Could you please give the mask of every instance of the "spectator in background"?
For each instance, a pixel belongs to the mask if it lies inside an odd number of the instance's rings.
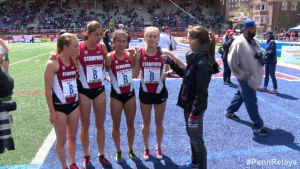
[[[273,94],[277,94],[278,92],[277,81],[275,75],[277,61],[276,52],[276,45],[275,38],[272,31],[270,30],[269,30],[264,33],[263,34],[266,40],[267,40],[267,44],[265,48],[266,53],[267,52],[265,56],[265,61],[267,62],[265,65],[265,74],[264,87],[260,88],[259,87],[259,91],[266,92]],[[271,76],[273,84],[274,90],[272,90],[268,91],[267,88],[269,80],[269,76]]]
[[[124,30],[128,35],[128,45],[127,43],[126,49],[129,49],[129,44],[131,41],[131,37],[129,31],[128,31],[124,29],[124,25],[123,24],[119,24],[118,27],[118,29]]]
[[[170,30],[167,30],[166,33],[170,38],[170,45],[169,50],[171,51],[176,50],[177,46],[177,42],[175,41],[174,36],[171,36],[171,34]]]
[[[9,60],[8,55],[9,50],[4,41],[0,38],[0,66],[4,68],[7,73],[8,73],[9,64]]]
[[[170,50],[170,46],[171,42],[170,38],[166,33],[166,27],[162,27],[161,30],[160,36],[158,44],[161,48],[165,49]]]
[[[171,42],[169,35],[166,34],[166,27],[161,27],[161,31],[159,40],[158,45],[163,49],[170,50],[170,46]],[[165,71],[169,71],[170,67],[167,63],[165,66]]]
[[[106,46],[108,53],[111,52],[111,42],[110,31],[108,30],[106,30],[104,34],[103,41]]]
[[[231,71],[229,67],[227,58],[229,51],[229,49],[231,45],[234,40],[233,35],[233,31],[230,29],[229,28],[226,32],[225,36],[223,40],[223,46],[224,52],[222,56],[222,58],[224,66],[224,70],[223,79],[224,83],[223,83],[224,85],[233,84],[230,79],[231,75]]]

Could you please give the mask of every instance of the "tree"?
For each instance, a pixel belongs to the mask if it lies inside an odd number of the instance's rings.
[[[236,4],[238,8],[235,10],[234,16],[238,17],[240,14],[240,12],[243,12],[246,17],[249,17],[250,15],[250,9],[249,5],[243,2],[237,2]]]

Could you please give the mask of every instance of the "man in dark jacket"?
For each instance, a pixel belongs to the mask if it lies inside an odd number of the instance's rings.
[[[187,133],[190,138],[192,155],[191,156],[191,161],[179,167],[181,169],[199,168],[203,169],[207,168],[207,153],[203,137],[203,117],[204,113],[207,108],[208,87],[213,73],[217,73],[214,68],[214,65],[216,65],[214,58],[214,40],[209,41],[209,36],[214,37],[208,34],[210,33],[205,28],[200,26],[196,26],[189,30],[188,36],[189,44],[191,49],[186,55],[186,60],[187,66],[184,68],[180,66],[169,56],[162,56],[162,60],[167,64],[170,64],[171,69],[176,72],[179,76],[183,78],[181,88],[179,93],[177,105],[184,109],[184,115],[186,126]],[[209,54],[208,49],[212,49]]]
[[[223,80],[225,85],[232,84],[233,84],[230,79],[231,75],[231,71],[229,67],[227,58],[229,51],[229,49],[231,45],[234,40],[233,35],[233,31],[230,29],[229,28],[226,32],[226,34],[223,40],[223,46],[224,52],[222,56],[223,63],[224,65],[224,69]]]

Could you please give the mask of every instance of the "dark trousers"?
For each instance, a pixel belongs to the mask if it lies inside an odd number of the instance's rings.
[[[223,56],[222,58],[224,67],[223,77],[223,81],[226,82],[230,82],[231,72],[231,71],[228,64],[227,57],[224,59],[223,60]]]
[[[204,111],[203,113],[199,115],[198,124],[198,128],[196,129],[190,129],[188,126],[189,112],[185,111],[184,110],[184,114],[186,125],[186,129],[187,133],[190,138],[191,149],[192,153],[191,156],[191,160],[193,164],[197,164],[200,166],[197,168],[202,169],[206,169],[207,167],[207,153],[203,138],[203,119]]]
[[[277,86],[277,81],[275,75],[276,68],[276,64],[272,65],[274,64],[265,64],[265,74],[264,87],[267,87],[268,85],[269,80],[269,76],[271,76],[273,84],[274,89],[278,89]]]
[[[232,114],[238,111],[240,107],[244,102],[249,116],[253,123],[253,128],[254,130],[258,130],[262,128],[264,125],[263,121],[260,116],[258,111],[257,98],[256,94],[256,90],[254,90],[248,85],[248,81],[243,81],[239,84],[237,92],[234,96],[229,107],[226,110],[227,113],[231,113]]]

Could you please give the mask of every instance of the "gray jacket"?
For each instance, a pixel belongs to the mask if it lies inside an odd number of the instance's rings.
[[[255,47],[255,50],[251,47],[251,43],[250,45],[242,33],[237,39],[235,39],[230,48],[228,56],[228,63],[230,68],[232,72],[238,80],[243,80],[247,75],[248,79],[248,83],[250,87],[254,90],[257,90],[259,86],[260,86],[262,82],[263,72],[263,65],[254,56],[256,52],[254,51],[259,49],[261,47],[257,40],[255,40],[258,47]]]

